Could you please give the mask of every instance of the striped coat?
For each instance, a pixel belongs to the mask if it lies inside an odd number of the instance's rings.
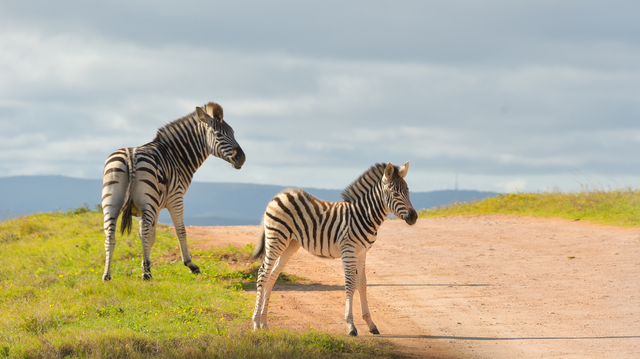
[[[200,273],[199,268],[192,262],[186,240],[186,232],[183,220],[184,206],[184,197],[195,172],[211,154],[228,162],[236,169],[240,169],[245,160],[245,154],[235,140],[233,129],[223,120],[223,110],[218,104],[209,103],[201,108],[196,106],[196,111],[159,129],[154,140],[142,146],[120,149],[109,156],[105,163],[103,179],[102,202],[104,221],[106,259],[103,280],[111,280],[111,264],[115,243],[116,220],[122,214],[121,232],[130,231],[132,216],[140,217],[139,237],[142,243],[143,253],[143,279],[151,279],[150,262],[150,251],[155,241],[156,225],[160,209],[167,208],[171,216],[179,241],[183,262],[194,273]]]
[[[377,230],[384,221],[389,212],[404,220],[410,225],[415,223],[417,215],[410,202],[408,187],[404,179],[408,170],[408,162],[399,168],[390,164],[377,164],[364,173],[342,193],[343,202],[330,202],[319,199],[300,189],[288,189],[275,196],[268,205],[263,218],[261,233],[252,259],[265,258],[258,272],[256,304],[253,317],[254,329],[266,328],[269,297],[273,284],[291,256],[301,247],[313,254],[322,257],[341,258],[345,275],[345,286],[347,297],[345,319],[348,326],[347,330],[350,335],[357,335],[357,331],[353,322],[352,305],[354,290],[359,290],[363,317],[372,333],[379,333],[370,316],[366,296],[366,287],[365,264],[366,254],[377,238]]]

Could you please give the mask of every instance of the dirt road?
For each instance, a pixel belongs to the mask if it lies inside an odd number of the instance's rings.
[[[391,340],[412,356],[431,358],[640,358],[640,230],[591,225],[583,222],[541,218],[491,215],[421,219],[412,227],[401,221],[386,221],[380,229],[377,241],[367,257],[368,295],[373,318],[384,338]],[[315,328],[344,335],[344,279],[340,261],[313,257],[301,249],[291,260],[284,272],[308,278],[309,283],[276,285],[270,308],[269,326],[297,329]],[[258,226],[235,227],[188,227],[188,235],[202,248],[230,244],[243,245],[256,241]],[[369,335],[364,322],[360,317],[359,302],[356,294],[354,314],[360,335]]]

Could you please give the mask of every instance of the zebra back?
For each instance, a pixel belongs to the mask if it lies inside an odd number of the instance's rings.
[[[342,192],[343,202],[330,202],[319,199],[300,189],[288,189],[278,194],[269,202],[263,218],[263,232],[260,236],[256,250],[252,258],[257,259],[265,253],[269,245],[284,246],[288,239],[293,238],[312,254],[325,257],[339,257],[343,244],[352,241],[367,248],[375,241],[378,229],[391,209],[400,218],[408,217],[403,213],[414,211],[408,199],[408,187],[401,176],[404,172],[394,165],[381,163],[372,166]]]

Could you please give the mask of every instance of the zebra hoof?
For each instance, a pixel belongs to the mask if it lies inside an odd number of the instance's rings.
[[[111,275],[109,274],[105,274],[104,276],[103,274],[102,280],[105,281],[110,281],[111,279]]]
[[[377,328],[375,328],[371,330],[370,329],[370,333],[374,334],[375,335],[379,335],[380,333]]]
[[[358,330],[354,329],[352,330],[347,334],[350,336],[354,337],[358,335],[357,331]]]
[[[184,265],[188,267],[191,271],[191,273],[196,274],[200,274],[201,272],[198,266],[193,263],[194,262],[189,261],[187,262],[185,262]]]
[[[152,278],[152,277],[151,273],[144,273],[143,275],[143,279],[146,280],[151,280]]]

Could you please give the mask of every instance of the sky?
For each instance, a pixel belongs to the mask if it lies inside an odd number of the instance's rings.
[[[410,160],[407,182],[412,192],[459,188],[502,192],[637,187],[640,182],[640,67],[640,3],[633,1],[324,1],[315,3],[295,1],[103,1],[27,1],[0,1],[0,177],[20,175],[61,175],[83,178],[101,178],[105,158],[118,148],[139,146],[153,140],[157,129],[211,101],[219,103],[248,159],[241,171],[212,156],[195,174],[195,182],[235,182],[342,189],[374,163],[389,162],[400,165]]]

